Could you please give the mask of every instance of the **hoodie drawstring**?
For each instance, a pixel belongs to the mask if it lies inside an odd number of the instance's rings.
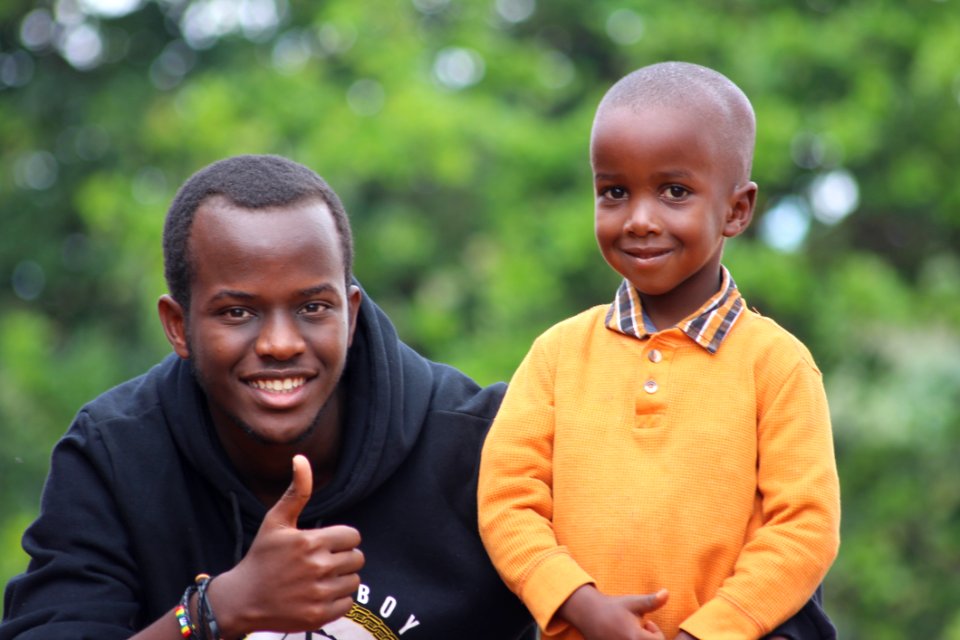
[[[234,564],[239,563],[242,558],[243,550],[243,532],[240,508],[238,499],[236,493],[232,491],[229,494],[232,508],[235,539],[234,556]]]

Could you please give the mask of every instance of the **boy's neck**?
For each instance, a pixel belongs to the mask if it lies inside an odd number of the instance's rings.
[[[723,283],[722,271],[719,271],[714,287],[709,291],[692,298],[677,296],[674,290],[662,295],[649,295],[638,291],[641,300],[644,324],[647,331],[652,324],[655,331],[661,331],[675,326],[683,320],[700,309],[715,295],[720,291]]]

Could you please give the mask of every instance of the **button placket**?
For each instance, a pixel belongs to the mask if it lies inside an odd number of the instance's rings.
[[[656,348],[650,348],[647,352],[647,358],[650,363],[657,364],[663,361],[663,355],[662,351]],[[655,378],[652,376],[644,383],[643,387],[644,391],[649,394],[655,394],[659,389],[659,385]]]

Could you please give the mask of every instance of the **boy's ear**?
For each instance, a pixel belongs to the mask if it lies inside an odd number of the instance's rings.
[[[186,332],[186,320],[184,311],[181,305],[172,298],[168,293],[160,297],[158,301],[158,313],[166,336],[174,350],[181,358],[186,359],[190,355]]]
[[[730,205],[723,230],[723,235],[730,238],[740,235],[749,225],[752,220],[758,187],[755,182],[749,181],[736,187],[730,199]]]

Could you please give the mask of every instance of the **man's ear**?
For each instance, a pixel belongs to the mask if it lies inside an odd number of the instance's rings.
[[[352,345],[353,337],[355,332],[358,314],[362,297],[362,292],[358,286],[354,285],[349,285],[346,290],[347,298],[349,331],[348,338],[348,346]]]
[[[749,181],[736,187],[731,197],[727,216],[723,230],[723,236],[732,238],[739,235],[749,226],[753,216],[758,188],[755,182]]]
[[[160,296],[158,303],[158,313],[166,336],[174,350],[181,358],[186,359],[190,356],[186,332],[186,319],[183,307],[168,294]]]

